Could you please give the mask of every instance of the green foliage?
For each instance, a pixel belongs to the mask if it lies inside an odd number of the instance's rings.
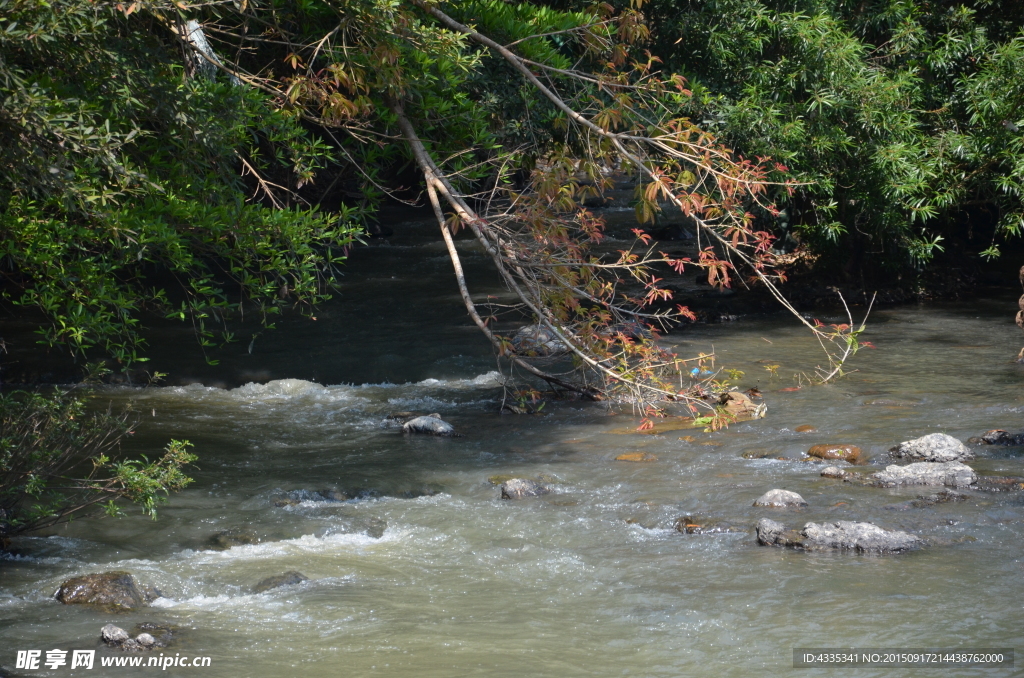
[[[103,506],[109,515],[122,515],[117,501],[124,499],[140,506],[144,514],[156,517],[157,507],[170,492],[181,490],[193,481],[182,470],[198,458],[187,450],[191,445],[186,441],[172,440],[158,458],[124,459],[116,452],[120,441],[131,432],[130,413],[88,413],[83,398],[60,392],[49,395],[26,392],[0,393],[0,540],[15,534],[47,527],[96,506]]]
[[[1021,234],[1024,217],[1022,152],[1024,148],[1024,17],[1017,2],[994,0],[967,1],[893,0],[865,3],[836,0],[701,0],[656,0],[647,9],[656,33],[654,51],[664,58],[668,68],[684,71],[695,94],[685,110],[746,155],[770,156],[807,184],[791,197],[779,194],[783,229],[796,239],[854,265],[851,258],[868,257],[891,267],[922,267],[949,242],[963,255],[971,238],[991,238],[991,243],[975,246],[989,256],[998,255],[998,242]]]
[[[219,80],[185,76],[181,48],[169,30],[137,14],[125,17],[113,4],[83,0],[0,0],[0,165],[0,274],[4,276],[3,294],[16,303],[41,309],[50,323],[39,330],[44,344],[63,345],[79,357],[98,349],[126,366],[140,359],[139,314],[150,310],[192,321],[204,347],[229,336],[226,318],[243,303],[255,304],[264,318],[281,310],[283,304],[311,305],[326,299],[329,282],[358,230],[359,210],[345,207],[331,215],[302,204],[298,194],[332,158],[326,145],[306,130],[295,116],[273,104],[265,93]]]

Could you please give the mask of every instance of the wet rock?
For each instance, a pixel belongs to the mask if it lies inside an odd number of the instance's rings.
[[[284,497],[277,497],[272,499],[272,504],[276,507],[284,507],[293,506],[297,505],[301,503],[298,499],[288,496]]]
[[[793,431],[801,433],[808,433],[815,432],[818,430],[814,426],[808,425],[799,425]]]
[[[757,499],[752,505],[756,507],[769,507],[778,508],[808,506],[808,503],[804,500],[802,496],[795,492],[779,489],[772,489]]]
[[[914,508],[925,508],[940,504],[966,501],[968,496],[964,494],[949,490],[945,490],[931,495],[919,495],[915,500],[903,502],[896,504],[883,507],[888,510],[893,510],[902,511]]]
[[[513,478],[501,484],[501,498],[511,500],[543,495],[551,492],[548,488],[531,480],[522,478]]]
[[[970,438],[968,442],[975,444],[1000,445],[1024,445],[1024,433],[1012,434],[1005,430],[1001,429],[995,429],[987,431],[979,437]]]
[[[435,413],[425,416],[416,417],[405,422],[402,428],[403,433],[412,434],[426,434],[438,436],[452,436],[456,435],[453,426],[440,418],[440,415]]]
[[[62,583],[56,594],[56,599],[63,604],[89,604],[119,610],[126,610],[143,606],[146,602],[145,597],[138,587],[134,578],[130,573],[122,571],[114,571],[105,573],[87,575],[70,579]]]
[[[812,550],[820,550],[829,549],[876,553],[894,553],[918,548],[924,545],[923,540],[906,532],[886,530],[870,523],[847,521],[838,521],[830,523],[807,523],[801,531],[788,530],[780,523],[763,518],[756,526],[758,542],[764,545],[775,545]]]
[[[635,452],[633,453],[629,453],[621,454],[615,457],[615,461],[638,462],[653,462],[659,460],[656,455],[648,453]]]
[[[822,477],[838,479],[843,479],[853,474],[850,472],[842,469],[836,466],[828,466],[821,470],[820,474]]]
[[[819,444],[811,447],[808,451],[808,456],[820,459],[829,460],[839,460],[846,461],[852,464],[858,464],[865,460],[860,448],[854,445],[846,444]]]
[[[566,344],[549,329],[541,325],[536,324],[522,327],[511,337],[511,344],[514,351],[519,355],[535,357],[549,357],[567,354],[569,350]]]
[[[913,440],[902,442],[890,449],[891,456],[895,458],[905,458],[917,461],[934,462],[940,462],[963,461],[973,459],[975,455],[960,440],[943,433],[934,433]]]
[[[718,404],[726,413],[739,419],[754,419],[763,418],[766,414],[766,406],[764,403],[756,404],[745,394],[733,391],[722,394],[719,398]]]
[[[101,639],[105,644],[113,646],[119,646],[132,638],[127,631],[113,624],[108,624],[101,628]]]
[[[903,466],[889,465],[884,471],[872,474],[868,477],[876,485],[888,487],[911,485],[944,485],[954,487],[964,487],[974,484],[977,480],[977,475],[971,468],[959,462],[938,463],[934,462],[919,462]]]
[[[151,635],[147,633],[143,633],[138,635],[134,640],[141,646],[148,649],[153,648],[156,644],[156,639]]]
[[[253,586],[253,592],[258,594],[272,589],[299,584],[308,580],[308,578],[299,572],[295,571],[289,571],[282,574],[265,578]]]
[[[967,500],[968,496],[958,492],[950,490],[943,490],[937,493],[929,495],[920,495],[913,501],[914,507],[923,507],[938,504],[962,502]]]
[[[778,457],[780,453],[780,451],[776,449],[758,448],[746,450],[740,455],[745,459],[774,459]]]
[[[233,528],[213,534],[208,540],[208,545],[212,548],[220,550],[226,550],[236,546],[256,544],[261,541],[260,537],[254,532],[250,530],[238,528]]]

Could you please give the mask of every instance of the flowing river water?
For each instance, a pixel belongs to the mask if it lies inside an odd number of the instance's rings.
[[[109,387],[100,395],[115,406],[130,402],[143,418],[127,449],[151,453],[173,438],[189,438],[200,456],[193,486],[171,498],[154,522],[133,513],[124,519],[83,520],[17,541],[0,563],[0,665],[12,675],[147,676],[157,668],[14,669],[16,649],[99,649],[99,627],[149,622],[180,627],[169,653],[212,657],[209,668],[166,668],[163,675],[220,677],[365,676],[757,676],[790,673],[794,647],[1024,648],[1024,492],[968,492],[968,501],[902,510],[887,508],[929,492],[928,488],[882,489],[821,478],[821,465],[800,460],[815,443],[855,443],[871,456],[868,472],[885,465],[890,445],[939,430],[964,440],[991,428],[1022,429],[1024,368],[1011,362],[1022,338],[1012,323],[1012,300],[885,309],[874,312],[865,337],[878,348],[857,354],[852,374],[833,385],[793,389],[792,375],[818,362],[814,340],[785,316],[743,317],[736,323],[692,326],[666,337],[683,356],[714,350],[720,366],[742,370],[741,387],[760,386],[768,416],[715,433],[673,429],[649,436],[632,432],[638,420],[595,403],[553,403],[536,416],[499,415],[502,392],[490,348],[463,315],[444,253],[425,226],[354,254],[340,298],[312,320],[295,319],[224,354],[218,367],[180,368],[196,349],[167,330],[153,352],[179,362],[164,388]],[[911,532],[929,540],[922,550],[893,556],[806,552],[757,545],[752,526],[765,515],[797,528],[810,521],[858,520]],[[52,593],[69,576],[124,569],[163,594],[151,606],[121,614],[56,603]],[[381,425],[387,413],[406,410],[439,413],[464,435],[450,439],[408,436]],[[971,466],[983,475],[1024,475],[1022,448],[983,446]],[[522,501],[501,501],[493,475],[542,477],[554,492]],[[856,669],[856,675],[1012,675],[1015,669]],[[810,505],[800,509],[754,508],[751,502],[772,487],[800,492]],[[497,294],[474,247],[464,245],[472,283]],[[259,593],[251,588],[265,577],[296,570],[309,580]],[[673,527],[681,516],[735,528],[711,534],[684,534]],[[210,539],[226,530],[256,542],[217,550]],[[614,460],[624,452],[647,452],[658,460],[640,464]],[[808,677],[833,672],[807,668]]]

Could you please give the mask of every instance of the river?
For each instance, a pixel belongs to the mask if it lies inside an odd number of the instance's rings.
[[[171,498],[154,522],[134,513],[123,519],[82,520],[17,541],[0,563],[0,665],[12,675],[147,676],[158,669],[15,670],[15,650],[97,649],[100,626],[152,622],[180,627],[175,645],[162,652],[211,657],[209,668],[168,668],[163,675],[220,677],[415,676],[758,676],[788,674],[794,647],[1012,648],[1024,629],[1024,498],[1021,492],[968,492],[968,501],[897,511],[891,507],[928,491],[883,489],[821,478],[821,465],[800,460],[815,443],[856,443],[870,456],[869,471],[886,464],[888,447],[939,430],[964,440],[991,428],[1022,429],[1024,368],[1011,361],[1021,343],[1008,298],[875,310],[865,337],[875,345],[854,357],[851,373],[833,385],[794,389],[793,373],[810,370],[819,359],[813,338],[785,316],[749,316],[727,324],[691,326],[665,338],[684,357],[714,350],[720,366],[743,371],[739,386],[761,388],[768,416],[720,431],[672,430],[654,435],[636,434],[636,418],[598,403],[549,403],[538,416],[499,415],[502,390],[489,347],[463,314],[443,250],[426,226],[355,253],[339,297],[311,319],[294,319],[220,354],[218,367],[196,366],[195,347],[167,333],[154,339],[154,353],[174,367],[165,387],[108,387],[99,394],[104,403],[131,403],[143,419],[127,450],[152,453],[172,438],[189,438],[200,456],[193,486]],[[858,520],[915,533],[930,543],[919,551],[893,556],[801,552],[757,545],[752,526],[765,515],[797,528],[810,521]],[[70,575],[125,569],[164,594],[147,608],[115,615],[53,601],[54,590]],[[449,439],[407,436],[381,423],[391,411],[438,412],[464,435]],[[1024,475],[1021,447],[983,446],[971,466],[984,475]],[[541,478],[553,493],[520,501],[501,501],[493,475]],[[810,505],[800,509],[754,508],[751,502],[773,487],[799,492]],[[498,294],[475,247],[463,243],[472,282],[483,292]],[[309,580],[254,594],[258,580],[295,569]],[[673,526],[680,517],[734,528],[710,534],[682,534]],[[228,529],[258,541],[215,550],[210,539]],[[1013,669],[946,668],[942,676],[1012,675]],[[624,452],[648,452],[658,460],[640,464],[614,460]],[[858,669],[857,676],[889,676],[891,669]],[[934,669],[902,670],[899,675],[935,675]],[[354,497],[327,501],[323,489]],[[833,675],[824,669],[806,669],[801,676]]]

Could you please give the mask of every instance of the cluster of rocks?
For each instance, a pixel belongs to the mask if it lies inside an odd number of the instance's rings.
[[[983,489],[992,491],[1016,489],[1024,489],[1024,478],[982,478],[964,462],[974,459],[975,453],[959,440],[943,433],[935,433],[898,444],[889,450],[891,458],[911,463],[887,465],[885,469],[865,476],[836,465],[828,465],[819,473],[823,477],[887,488],[918,486]],[[917,536],[904,532],[885,529],[870,523],[847,521],[819,524],[808,521],[801,530],[789,529],[781,523],[765,518],[755,526],[759,544],[804,549],[833,549],[879,553],[896,553],[921,547],[926,543]],[[809,457],[824,460],[861,464],[867,461],[860,449],[852,445],[815,445],[808,453]],[[952,490],[945,489],[930,495],[920,495],[913,500],[885,507],[894,510],[929,507],[938,504],[966,501],[968,495]],[[808,503],[797,493],[775,488],[754,501],[754,506],[773,508],[806,507]],[[987,432],[978,442],[989,444],[1019,444],[1024,441],[1024,433],[1019,439],[1001,430]]]
[[[101,639],[107,646],[130,652],[145,651],[160,648],[167,646],[170,633],[169,629],[167,635],[159,638],[146,631],[138,633],[134,638],[125,630],[113,624],[108,624],[101,628]]]

